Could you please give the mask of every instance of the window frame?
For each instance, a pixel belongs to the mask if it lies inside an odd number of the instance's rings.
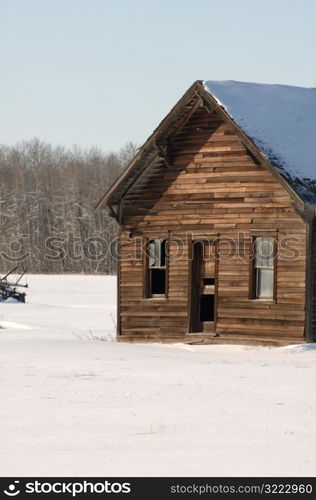
[[[168,253],[169,243],[169,239],[165,236],[155,236],[153,237],[148,237],[145,243],[144,262],[144,271],[143,275],[144,277],[143,284],[144,292],[143,297],[147,300],[166,300],[168,297],[168,284],[169,264]],[[158,240],[162,242],[165,241],[165,266],[149,266],[149,246],[152,241],[156,241]],[[160,294],[151,294],[151,269],[160,269],[165,271],[165,292]]]
[[[259,232],[251,236],[251,244],[250,267],[249,276],[250,280],[249,287],[249,298],[254,301],[267,303],[268,302],[277,303],[277,241],[276,234],[271,232],[263,233]],[[273,265],[272,268],[267,266],[256,266],[256,241],[259,239],[268,239],[272,240],[273,244],[273,253],[272,257],[273,261]],[[257,269],[263,269],[272,270],[273,275],[272,282],[272,296],[262,297],[258,296],[257,292],[258,280],[257,275],[258,277]]]

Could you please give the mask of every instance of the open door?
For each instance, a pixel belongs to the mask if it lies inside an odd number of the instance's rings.
[[[214,244],[212,242],[192,241],[191,281],[190,314],[190,333],[198,332],[215,333],[215,317],[216,295],[216,264]]]

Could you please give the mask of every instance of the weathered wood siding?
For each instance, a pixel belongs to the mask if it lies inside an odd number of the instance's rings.
[[[290,195],[274,176],[249,153],[229,123],[224,123],[217,115],[200,108],[170,143],[169,168],[162,162],[152,166],[151,170],[125,196],[122,206],[122,232],[123,240],[131,233],[138,241],[141,236],[171,236],[168,281],[168,296],[167,300],[143,299],[143,263],[141,259],[124,260],[133,247],[133,242],[123,241],[121,247],[122,261],[120,272],[120,310],[121,336],[152,336],[172,339],[184,337],[188,327],[189,264],[190,240],[186,244],[181,258],[173,259],[178,245],[171,240],[174,236],[185,240],[187,231],[195,236],[207,234],[220,239],[217,284],[217,331],[221,335],[244,338],[271,339],[303,341],[304,332],[306,233],[305,223],[294,209]],[[270,303],[251,299],[249,295],[249,255],[251,237],[269,229],[279,242],[285,237],[292,237],[297,239],[286,244],[296,247],[295,261],[277,258],[276,302]],[[224,239],[238,240],[238,233],[242,233],[236,257],[228,259],[224,257],[228,244]]]

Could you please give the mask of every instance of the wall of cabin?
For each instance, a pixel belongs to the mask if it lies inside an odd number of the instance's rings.
[[[188,302],[190,282],[190,239],[207,235],[211,238],[219,238],[219,258],[217,268],[217,313],[216,332],[228,338],[248,338],[287,341],[303,341],[305,320],[305,289],[306,229],[305,224],[294,208],[291,197],[278,180],[249,153],[229,123],[225,123],[215,112],[211,114],[204,108],[199,108],[170,143],[169,168],[162,162],[158,162],[126,195],[122,204],[122,228],[121,261],[119,274],[120,290],[120,335],[128,340],[154,337],[163,340],[180,340],[188,332]],[[276,296],[273,302],[251,300],[249,293],[251,268],[250,264],[251,240],[256,235],[271,235],[286,247],[276,261]],[[164,299],[144,299],[144,261],[141,250],[141,241],[153,236],[170,237],[170,252],[168,276],[168,297]],[[235,257],[227,259],[228,239],[239,241]],[[178,238],[185,242],[182,248],[183,255],[179,257],[179,243],[173,238]],[[138,258],[129,258],[137,245]],[[295,247],[294,260],[291,256],[290,246]]]

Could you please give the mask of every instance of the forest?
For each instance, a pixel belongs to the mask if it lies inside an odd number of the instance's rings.
[[[17,266],[18,271],[26,270],[31,273],[91,273],[114,274],[116,264],[109,250],[117,232],[117,224],[104,210],[96,214],[93,208],[121,171],[136,153],[136,146],[129,142],[117,152],[107,152],[95,147],[84,150],[76,146],[69,148],[48,144],[35,138],[12,146],[0,145],[0,203],[1,237],[0,270],[5,272]]]

